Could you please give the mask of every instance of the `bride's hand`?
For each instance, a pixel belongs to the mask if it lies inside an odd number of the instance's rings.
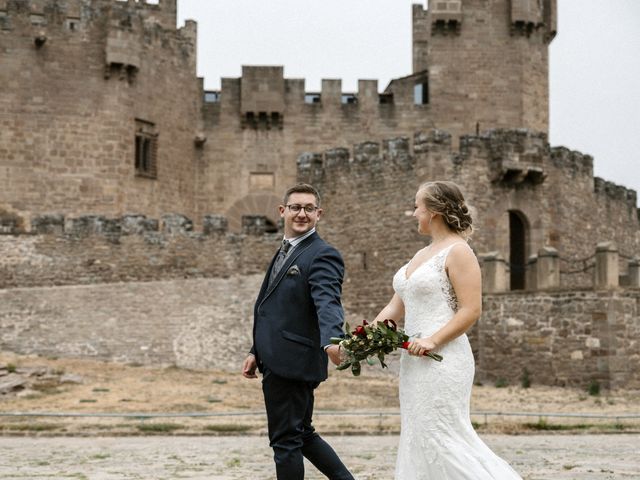
[[[410,355],[418,356],[422,356],[427,353],[435,349],[438,346],[429,338],[417,338],[409,343],[407,350]]]

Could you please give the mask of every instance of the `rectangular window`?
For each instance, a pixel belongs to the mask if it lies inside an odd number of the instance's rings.
[[[414,104],[419,105],[425,105],[429,103],[429,86],[427,80],[424,80],[414,85]]]
[[[157,178],[157,143],[158,135],[155,128],[155,124],[144,120],[136,119],[135,150],[135,175],[153,179]]]
[[[220,92],[218,91],[205,91],[204,94],[204,102],[207,103],[216,103],[220,102]]]
[[[341,103],[344,104],[356,104],[357,102],[357,96],[354,94],[348,93],[350,94],[342,94],[341,97]]]
[[[80,22],[80,18],[70,17],[68,17],[65,22],[65,25],[68,31],[75,31],[79,29]]]
[[[321,94],[319,93],[306,93],[305,96],[305,103],[308,104],[314,104],[321,103]]]

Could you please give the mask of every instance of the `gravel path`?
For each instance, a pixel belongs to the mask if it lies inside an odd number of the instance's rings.
[[[69,438],[65,437],[49,438],[0,437],[0,478],[7,480],[27,479],[86,480],[118,480],[125,479],[170,480],[180,479],[203,480],[218,479],[223,480],[240,479],[265,480],[274,478],[270,451],[266,437],[146,437]],[[500,455],[506,459],[528,480],[570,480],[640,479],[640,434],[617,434],[613,435],[530,435],[526,436],[482,435],[486,442]],[[398,436],[346,436],[327,438],[359,480],[392,479]],[[323,479],[310,465],[307,471],[307,479]]]

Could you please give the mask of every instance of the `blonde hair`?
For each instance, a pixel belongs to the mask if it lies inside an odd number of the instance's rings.
[[[464,197],[458,185],[453,182],[447,181],[433,181],[422,184],[418,190],[427,209],[432,212],[441,215],[444,222],[451,230],[468,238],[473,233],[472,218],[467,205],[466,205]]]

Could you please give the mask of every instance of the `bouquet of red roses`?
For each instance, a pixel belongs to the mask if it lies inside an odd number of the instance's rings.
[[[384,361],[385,355],[401,348],[407,349],[410,338],[402,329],[398,329],[395,320],[388,319],[374,325],[370,324],[365,320],[358,326],[345,338],[332,338],[330,342],[341,346],[345,353],[345,358],[337,368],[339,370],[350,368],[353,375],[358,376],[361,371],[360,361],[366,361],[371,365],[376,362],[373,357],[377,357],[382,367],[387,367]],[[437,361],[442,361],[443,357],[438,354],[430,352],[425,355]],[[350,325],[346,323],[346,331],[350,332]]]

